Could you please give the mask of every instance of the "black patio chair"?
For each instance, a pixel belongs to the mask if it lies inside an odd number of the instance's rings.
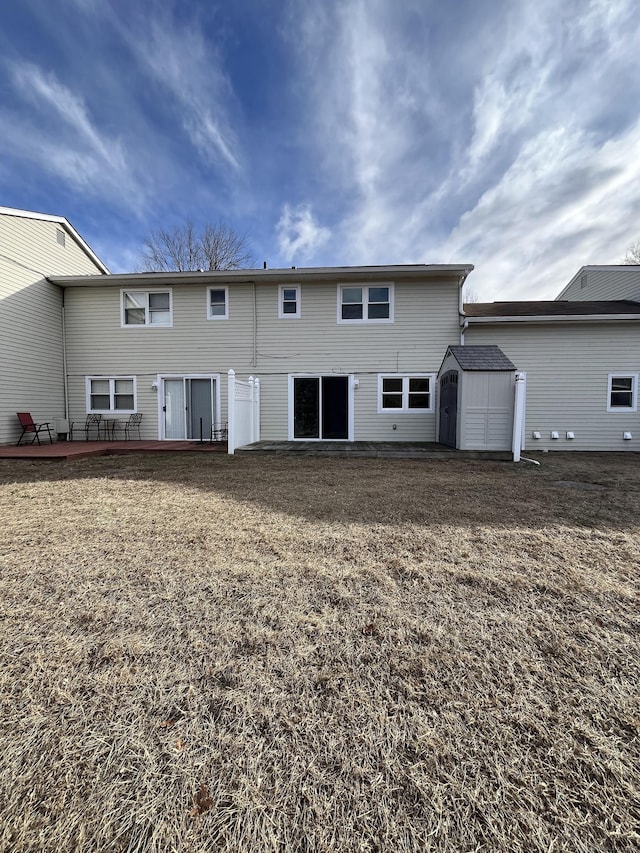
[[[36,441],[39,446],[41,444],[40,437],[40,433],[46,431],[48,434],[50,443],[53,443],[53,438],[51,432],[51,423],[46,423],[36,424],[33,419],[30,413],[18,412],[17,415],[22,428],[22,432],[16,446],[20,446],[23,438],[26,434],[33,434],[30,444],[34,444]]]
[[[136,413],[129,416],[128,420],[123,423],[116,426],[116,429],[120,429],[123,430],[125,440],[130,440],[133,433],[137,432],[137,437],[139,441],[141,439],[140,426],[142,418],[142,413]]]
[[[96,440],[100,440],[102,414],[88,414],[84,422],[72,422],[70,425],[69,437],[72,441],[74,430],[78,432],[84,432],[85,436],[85,440],[89,441],[91,431],[95,429],[96,435]]]

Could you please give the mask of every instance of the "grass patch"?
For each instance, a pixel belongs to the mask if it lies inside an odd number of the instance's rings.
[[[540,468],[499,463],[173,455],[43,463],[0,461],[0,574],[2,746],[0,753],[0,850],[35,851],[378,851],[636,851],[640,843],[638,701],[640,650],[638,600],[640,476],[635,455],[548,455]]]

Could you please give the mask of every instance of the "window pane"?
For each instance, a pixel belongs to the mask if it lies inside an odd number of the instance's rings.
[[[430,380],[426,377],[421,378],[409,378],[409,392],[419,392],[428,393],[430,390],[429,384]]]
[[[297,309],[296,308],[296,302],[283,302],[283,313],[288,314],[295,314]]]
[[[155,310],[150,312],[149,323],[159,325],[170,325],[170,311]]]
[[[134,399],[132,394],[121,394],[115,396],[115,410],[134,410]]]
[[[116,394],[133,394],[133,379],[115,379],[115,390]]]
[[[613,377],[611,387],[613,391],[632,391],[632,383],[633,381],[631,377]]]
[[[110,410],[110,399],[109,395],[92,394],[90,400],[91,398],[91,410]]]
[[[125,308],[140,308],[144,309],[146,306],[146,294],[143,292],[129,292],[125,294]]]
[[[353,303],[362,303],[362,288],[346,287],[342,289],[342,304]]]
[[[401,377],[394,377],[392,378],[383,378],[383,392],[402,392],[402,385],[403,381]]]
[[[430,394],[409,394],[409,400],[408,405],[410,409],[423,408],[428,409],[430,405]]]
[[[402,409],[402,394],[384,394],[382,400],[382,407],[386,409]]]
[[[170,306],[169,293],[149,293],[149,307],[152,309],[157,309],[167,311],[169,311]]]
[[[212,306],[216,304],[220,304],[224,305],[225,299],[226,294],[224,290],[210,290],[210,299]]]
[[[210,310],[210,316],[225,316],[226,312],[224,303],[220,304],[212,304]]]
[[[91,379],[91,393],[96,395],[101,394],[106,394],[108,397],[110,390],[110,383],[109,379]]]
[[[145,308],[130,308],[125,310],[125,324],[130,325],[134,325],[145,324]]]
[[[349,320],[359,320],[363,319],[363,306],[360,304],[353,304],[347,305],[343,304],[342,309],[342,319]]]
[[[389,288],[385,287],[369,287],[369,303],[376,303],[389,302]]]
[[[390,315],[389,314],[389,304],[369,304],[368,309],[368,315],[369,319],[388,319]]]
[[[297,298],[297,294],[296,289],[283,289],[283,300],[288,301],[293,301],[295,302]]]

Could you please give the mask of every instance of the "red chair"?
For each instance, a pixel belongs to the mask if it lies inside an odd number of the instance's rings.
[[[16,414],[22,428],[22,432],[17,444],[19,447],[24,436],[29,433],[34,435],[30,444],[34,444],[37,440],[38,445],[41,445],[40,437],[40,433],[46,431],[49,437],[49,441],[53,444],[53,439],[50,427],[50,423],[46,423],[36,424],[33,419],[30,413],[20,412]]]

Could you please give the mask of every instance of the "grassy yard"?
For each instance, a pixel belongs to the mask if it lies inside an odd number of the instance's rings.
[[[637,851],[640,844],[639,672],[640,460],[634,455],[544,455],[541,467],[484,462],[202,456],[179,454],[60,463],[0,462],[0,688],[2,739],[0,754],[0,850],[13,853],[262,851],[475,852]]]

